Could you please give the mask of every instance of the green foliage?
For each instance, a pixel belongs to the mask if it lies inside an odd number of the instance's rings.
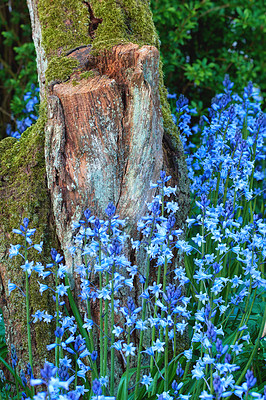
[[[0,355],[1,357],[5,357],[7,353],[7,348],[5,340],[5,330],[4,321],[2,317],[2,311],[0,308]]]
[[[263,0],[233,0],[229,2],[224,0],[198,0],[188,1],[164,0],[151,0],[151,6],[153,11],[155,24],[157,28],[161,42],[161,51],[164,65],[165,83],[171,92],[182,93],[197,103],[201,100],[205,108],[216,92],[222,89],[222,82],[225,74],[229,74],[235,83],[234,89],[240,92],[250,79],[259,85],[262,91],[265,90],[265,81],[263,75],[265,64],[265,53],[264,40],[266,20]]]
[[[30,21],[26,1],[14,0],[10,1],[6,0],[2,0],[0,11],[0,28],[1,32],[0,39],[0,139],[6,136],[5,132],[7,123],[13,123],[15,127],[14,121],[21,118],[21,114],[25,104],[22,99],[25,92],[30,90],[32,84],[37,85],[37,75],[35,57],[35,51],[31,36],[31,32]]]

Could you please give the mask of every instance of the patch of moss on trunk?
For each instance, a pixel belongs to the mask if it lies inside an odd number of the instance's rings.
[[[49,83],[53,81],[58,81],[62,82],[69,79],[76,67],[77,68],[79,64],[79,62],[78,61],[72,58],[63,57],[59,57],[53,56],[48,65],[48,67],[46,71],[46,81]]]
[[[88,12],[86,7],[81,0],[53,0],[39,0],[38,5],[38,9],[39,17],[42,28],[42,45],[48,59],[55,55],[59,56],[66,53],[69,50],[82,44],[84,45],[89,44],[91,40],[88,34],[89,26],[89,21]]]
[[[140,45],[138,46],[148,45],[152,45],[158,48],[159,46],[159,41],[152,18],[152,13],[148,1],[134,0],[122,0],[118,1],[114,0],[104,0],[100,2],[97,0],[91,0],[91,3],[95,16],[103,19],[102,23],[98,26],[93,44],[93,48],[96,50],[104,50],[109,49],[113,46],[118,44],[131,42]]]
[[[14,291],[6,303],[3,297],[7,298],[7,284],[8,280],[25,290],[25,274],[20,267],[24,262],[22,258],[18,256],[11,259],[8,258],[8,250],[11,244],[23,244],[24,239],[21,235],[13,234],[12,229],[20,227],[23,218],[27,217],[30,221],[29,227],[37,229],[33,239],[35,244],[44,241],[44,251],[41,255],[32,250],[28,257],[30,261],[48,262],[49,256],[49,248],[56,243],[56,235],[52,228],[51,218],[52,220],[50,201],[46,181],[46,175],[44,153],[44,133],[45,117],[42,113],[36,124],[26,130],[19,141],[13,138],[6,138],[0,142],[0,217],[1,221],[0,232],[0,251],[1,277],[3,284],[1,290],[3,295],[1,300],[7,331],[7,342],[13,341],[19,353],[23,355],[23,362],[27,360],[26,352],[27,344],[25,299],[19,290]],[[46,345],[52,340],[51,327],[43,322],[32,326],[33,330],[33,342],[36,347],[34,358],[36,362],[43,360],[47,355]],[[37,276],[33,273],[30,279],[30,300],[31,312],[34,313],[38,310],[46,310],[51,313],[54,307],[51,294],[40,295]],[[20,337],[13,329],[14,322],[19,327]]]

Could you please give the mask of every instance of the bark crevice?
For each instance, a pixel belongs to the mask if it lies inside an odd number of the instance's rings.
[[[94,39],[96,30],[97,30],[99,23],[100,25],[103,21],[103,19],[101,18],[96,18],[94,14],[93,10],[90,3],[83,0],[83,4],[85,4],[88,9],[89,17],[89,28],[88,32],[90,37],[93,39]]]

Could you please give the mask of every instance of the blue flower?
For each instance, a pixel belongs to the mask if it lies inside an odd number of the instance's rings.
[[[40,244],[34,244],[33,246],[40,254],[42,251],[43,241],[41,241]]]
[[[199,398],[205,400],[210,400],[214,398],[214,396],[208,393],[204,390],[200,395]]]
[[[18,359],[15,346],[12,343],[11,345],[11,356],[12,364],[12,368],[15,368],[17,364],[18,360]]]
[[[21,247],[21,245],[20,244],[14,245],[11,244],[11,248],[9,250],[9,257],[11,258],[20,254],[19,251],[19,250]]]
[[[109,203],[106,209],[105,210],[106,213],[109,218],[111,218],[115,213],[116,212],[116,208],[113,203]]]
[[[16,289],[18,287],[16,285],[10,282],[10,279],[8,282],[8,289],[9,295],[10,295],[12,291]]]
[[[132,342],[128,344],[124,343],[123,342],[123,346],[122,350],[125,354],[126,357],[130,355],[132,356],[136,355],[135,354],[136,347],[135,347]]]
[[[148,390],[148,388],[153,381],[153,377],[152,379],[151,374],[147,375],[143,375],[143,376],[141,380],[141,384],[145,385],[147,390]]]
[[[31,274],[34,268],[34,261],[28,262],[28,259],[27,261],[26,259],[25,264],[21,265],[21,269],[25,272],[27,272],[29,277],[30,277]]]
[[[52,258],[56,263],[60,263],[63,259],[63,255],[62,257],[53,247],[51,250],[51,254]]]
[[[56,293],[60,294],[58,295],[61,296],[67,295],[67,290],[68,290],[70,286],[66,286],[63,284],[61,284],[57,286],[56,289]]]
[[[153,343],[152,349],[155,353],[156,350],[158,353],[164,352],[164,348],[165,342],[162,342],[158,339],[155,340],[157,341]]]
[[[103,394],[102,393],[101,384],[99,380],[97,379],[95,379],[92,384],[92,389],[94,394],[99,395]]]
[[[202,366],[197,363],[193,368],[191,372],[192,372],[192,378],[196,378],[198,380],[203,378],[204,376],[204,366]]]

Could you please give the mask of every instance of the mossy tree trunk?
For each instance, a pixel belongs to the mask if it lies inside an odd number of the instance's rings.
[[[165,169],[172,177],[171,185],[177,185],[177,194],[180,207],[178,218],[180,228],[184,223],[188,212],[189,192],[185,160],[180,140],[172,120],[163,81],[159,55],[159,42],[153,23],[148,0],[91,0],[89,4],[79,0],[27,0],[31,18],[34,42],[36,47],[38,71],[42,102],[42,112],[38,123],[16,143],[11,139],[6,139],[2,143],[6,157],[11,150],[22,158],[17,174],[27,175],[24,185],[24,191],[31,190],[31,186],[27,186],[36,171],[42,171],[45,163],[46,173],[39,174],[38,179],[45,193],[46,205],[51,199],[51,209],[44,207],[42,213],[47,221],[47,225],[38,222],[38,207],[27,207],[27,196],[20,201],[18,194],[12,197],[10,193],[19,193],[22,184],[19,179],[15,185],[2,184],[7,194],[7,208],[0,210],[5,217],[11,208],[16,209],[12,222],[17,225],[21,216],[35,216],[36,223],[40,228],[40,236],[45,235],[51,220],[55,223],[56,233],[68,267],[72,265],[67,249],[72,239],[72,223],[80,219],[85,209],[90,208],[95,215],[102,216],[108,203],[113,202],[122,218],[128,217],[128,231],[133,233],[137,219],[144,213],[146,202],[151,200],[150,182],[157,180],[160,170]],[[27,157],[23,165],[23,156],[30,152],[37,136],[39,140],[36,156],[36,162],[27,166]],[[4,271],[2,289],[10,312],[15,306],[12,299],[6,298],[6,289],[9,272]],[[6,247],[9,241],[8,231],[3,231],[4,241],[3,258],[6,258]],[[42,194],[36,191],[31,194],[36,203]],[[9,170],[5,169],[4,182],[9,181]],[[36,342],[35,354],[40,351]]]

